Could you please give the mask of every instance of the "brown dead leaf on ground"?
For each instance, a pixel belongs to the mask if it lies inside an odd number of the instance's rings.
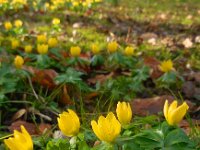
[[[44,70],[39,69],[29,66],[24,66],[24,69],[33,74],[32,81],[40,84],[43,86],[48,88],[51,89],[55,88],[57,86],[55,82],[54,83],[54,78],[58,75],[57,72],[52,69],[42,69]]]
[[[187,120],[183,120],[179,123],[179,127],[183,129],[186,134],[189,135],[193,129],[192,130],[193,126],[192,128],[191,125]],[[191,122],[192,120],[192,125],[196,127],[200,130],[200,120],[198,120],[192,119]]]
[[[160,71],[159,67],[160,63],[156,58],[152,57],[146,57],[144,60],[144,64],[151,68],[151,70],[150,74],[152,79],[156,79],[160,77],[163,73]]]
[[[42,134],[46,133],[47,131],[51,129],[52,126],[50,124],[42,123],[41,123],[38,128],[39,129],[39,133]]]
[[[16,130],[21,131],[21,127],[19,126],[23,125],[26,129],[30,135],[40,135],[51,129],[51,125],[46,123],[42,123],[38,125],[38,128],[35,124],[20,120],[17,121],[12,123],[10,127],[9,125],[8,129],[11,131],[9,132],[14,132],[14,130]]]
[[[19,120],[17,121],[12,123],[10,127],[9,125],[8,129],[11,131],[9,132],[14,132],[12,131],[16,130],[20,131],[21,128],[20,127],[22,124],[24,126],[29,133],[29,134],[33,135],[37,135],[38,133],[36,127],[33,123],[26,122],[26,121]]]
[[[140,116],[145,116],[149,115],[156,114],[163,111],[163,107],[164,107],[165,100],[168,100],[170,104],[174,99],[174,97],[169,95],[164,95],[162,96],[157,96],[152,98],[136,99],[131,102],[131,105],[133,113]],[[194,104],[189,101],[186,101],[189,106],[189,110],[191,111],[195,109],[195,108]]]
[[[67,85],[64,85],[63,88],[62,92],[63,90],[61,98],[59,102],[65,105],[72,105],[73,103],[73,102],[70,98],[69,93],[68,95]]]
[[[92,99],[99,95],[99,93],[97,92],[92,92],[88,94],[84,97],[84,102],[88,103],[91,102]]]
[[[94,77],[87,80],[89,84],[96,84],[98,80],[100,83],[101,84],[107,80],[107,79],[111,78],[114,74],[114,72],[112,72],[106,75],[103,74],[97,75]]]

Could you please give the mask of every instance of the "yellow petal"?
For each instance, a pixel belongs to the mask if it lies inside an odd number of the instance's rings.
[[[177,124],[182,120],[186,113],[189,107],[188,106],[185,102],[183,104],[176,109],[171,113],[171,122],[169,122],[173,125]]]
[[[75,112],[73,110],[69,109],[68,110],[69,114],[71,115],[73,120],[74,120],[74,124],[76,125],[76,128],[80,128],[80,123],[79,118]]]
[[[8,138],[10,139],[5,139],[4,142],[9,149],[12,150],[20,150],[20,149],[17,145],[17,143],[14,143],[14,138]]]
[[[102,137],[100,132],[96,121],[92,120],[91,123],[92,128],[97,137],[101,140],[104,141],[103,137]]]
[[[164,115],[167,121],[168,121],[168,111],[169,107],[168,100],[166,100],[164,106],[164,110],[163,108]]]

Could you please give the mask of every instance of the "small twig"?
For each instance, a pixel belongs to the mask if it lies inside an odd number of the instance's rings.
[[[30,78],[28,75],[28,80],[31,88],[33,92],[33,93],[37,100],[39,100],[39,98],[34,89]]]

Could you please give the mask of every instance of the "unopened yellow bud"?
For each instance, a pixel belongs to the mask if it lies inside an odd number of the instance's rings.
[[[24,63],[24,60],[21,56],[17,55],[14,60],[14,64],[16,68],[21,69]]]
[[[93,54],[98,54],[100,51],[99,47],[97,46],[99,45],[93,44],[92,43],[91,48]]]
[[[25,52],[28,53],[32,52],[32,46],[31,45],[27,45],[26,47],[25,45]]]
[[[57,39],[55,38],[50,38],[48,41],[49,48],[50,47],[56,47],[58,43]]]
[[[11,22],[7,21],[4,23],[4,26],[6,30],[10,30],[12,27],[12,26]]]
[[[133,47],[128,47],[130,46],[126,47],[124,53],[126,54],[124,55],[131,56],[134,54],[134,50]]]
[[[70,54],[75,57],[79,56],[81,52],[81,48],[78,46],[74,46],[76,47],[71,47],[70,50]]]
[[[48,45],[44,44],[38,44],[37,46],[37,50],[39,54],[46,54],[48,51]]]
[[[24,23],[20,20],[15,20],[14,24],[16,26],[14,27],[20,28],[23,24]]]
[[[111,53],[116,52],[118,47],[118,43],[116,42],[110,42],[109,44],[108,42],[107,50]]]

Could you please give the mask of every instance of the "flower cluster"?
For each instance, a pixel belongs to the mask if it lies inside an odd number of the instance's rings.
[[[117,118],[116,118],[114,113],[113,112],[109,112],[106,117],[102,116],[103,115],[99,116],[98,121],[92,120],[91,123],[92,129],[95,134],[100,140],[111,144],[115,142],[116,138],[120,136],[121,131],[123,127],[127,126],[130,124],[132,117],[132,111],[129,103],[125,102],[118,102],[116,110]],[[58,126],[64,135],[68,137],[73,137],[77,136],[80,130],[80,121],[78,116],[73,110],[69,109],[68,108],[68,112],[65,112],[61,113],[57,119],[58,123]],[[24,150],[33,150],[33,143],[31,137],[24,127],[25,126],[21,126],[21,131],[23,132],[20,132],[16,130],[14,132],[14,136],[4,140],[5,143],[10,150],[15,150],[19,149]],[[169,107],[168,100],[166,100],[163,111],[166,119],[169,125],[176,125],[182,120],[186,113],[189,107],[185,101],[181,106],[177,107],[177,101],[173,101],[171,105]],[[17,58],[15,59],[19,59],[21,58]]]

